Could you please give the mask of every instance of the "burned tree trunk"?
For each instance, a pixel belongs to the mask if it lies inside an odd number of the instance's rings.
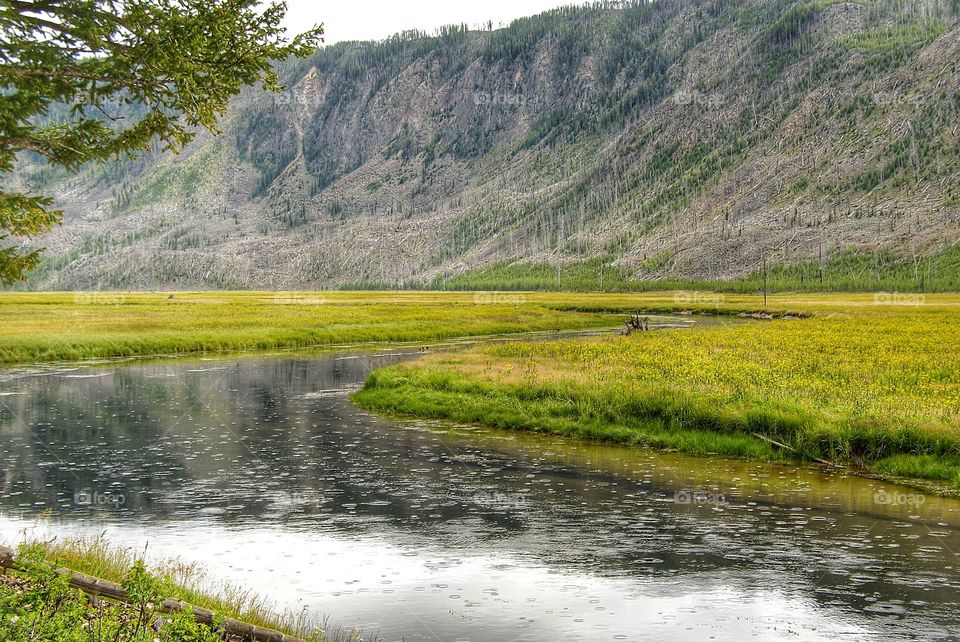
[[[628,336],[637,331],[649,331],[649,318],[645,316],[641,317],[640,312],[637,311],[632,314],[630,318],[626,323],[626,329],[624,334]]]

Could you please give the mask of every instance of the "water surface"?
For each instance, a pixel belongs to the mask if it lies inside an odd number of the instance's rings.
[[[0,384],[0,541],[10,545],[24,533],[98,534],[157,556],[203,561],[214,577],[252,588],[284,608],[306,608],[335,626],[358,627],[391,640],[780,640],[960,639],[960,502],[874,481],[806,468],[691,457],[480,429],[446,429],[421,422],[394,422],[356,409],[346,399],[371,370],[411,355],[383,354],[178,361],[5,373]]]

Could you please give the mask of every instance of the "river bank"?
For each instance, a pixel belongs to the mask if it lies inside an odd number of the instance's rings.
[[[260,642],[288,639],[298,642],[357,642],[360,632],[328,634],[310,625],[303,614],[273,612],[264,600],[251,591],[225,586],[214,588],[205,583],[204,570],[199,564],[188,564],[176,559],[148,566],[141,557],[130,550],[110,545],[102,538],[21,542],[16,549],[0,548],[0,638],[12,642],[40,639],[64,639],[127,640],[131,642],[156,642],[160,640],[205,642],[253,640]]]
[[[914,296],[903,302],[891,295],[872,297],[778,297],[770,310],[809,310],[814,318],[783,320],[671,332],[642,332],[630,336],[491,346],[435,356],[374,372],[353,399],[363,407],[392,414],[532,431],[630,445],[763,460],[808,460],[910,484],[940,494],[960,493],[960,301],[954,296]],[[720,312],[731,313],[744,303],[726,298],[712,301]]]

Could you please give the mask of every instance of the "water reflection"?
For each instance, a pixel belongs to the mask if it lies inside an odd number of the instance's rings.
[[[335,622],[408,639],[791,639],[948,638],[959,633],[960,502],[919,495],[910,490],[811,469],[703,459],[476,429],[442,429],[419,422],[389,422],[356,410],[346,398],[371,369],[404,357],[388,355],[175,362],[9,375],[0,388],[0,540],[12,541],[23,527],[65,533],[106,531],[112,540],[205,562],[215,574],[268,594],[280,604],[330,614]]]

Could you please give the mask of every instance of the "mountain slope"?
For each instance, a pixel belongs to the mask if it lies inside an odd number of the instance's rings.
[[[35,189],[54,193],[67,214],[63,225],[43,239],[48,256],[28,288],[296,288],[378,283],[396,287],[444,282],[464,272],[507,262],[608,265],[631,278],[731,278],[753,273],[761,262],[827,261],[852,247],[908,260],[949,250],[960,237],[960,30],[957,1],[662,0],[568,8],[517,21],[504,30],[476,32],[453,26],[433,36],[409,32],[380,43],[344,43],[280,66],[289,90],[274,97],[252,89],[234,101],[220,136],[202,135],[180,157],[155,156],[66,176],[39,166],[22,170],[16,179]]]

